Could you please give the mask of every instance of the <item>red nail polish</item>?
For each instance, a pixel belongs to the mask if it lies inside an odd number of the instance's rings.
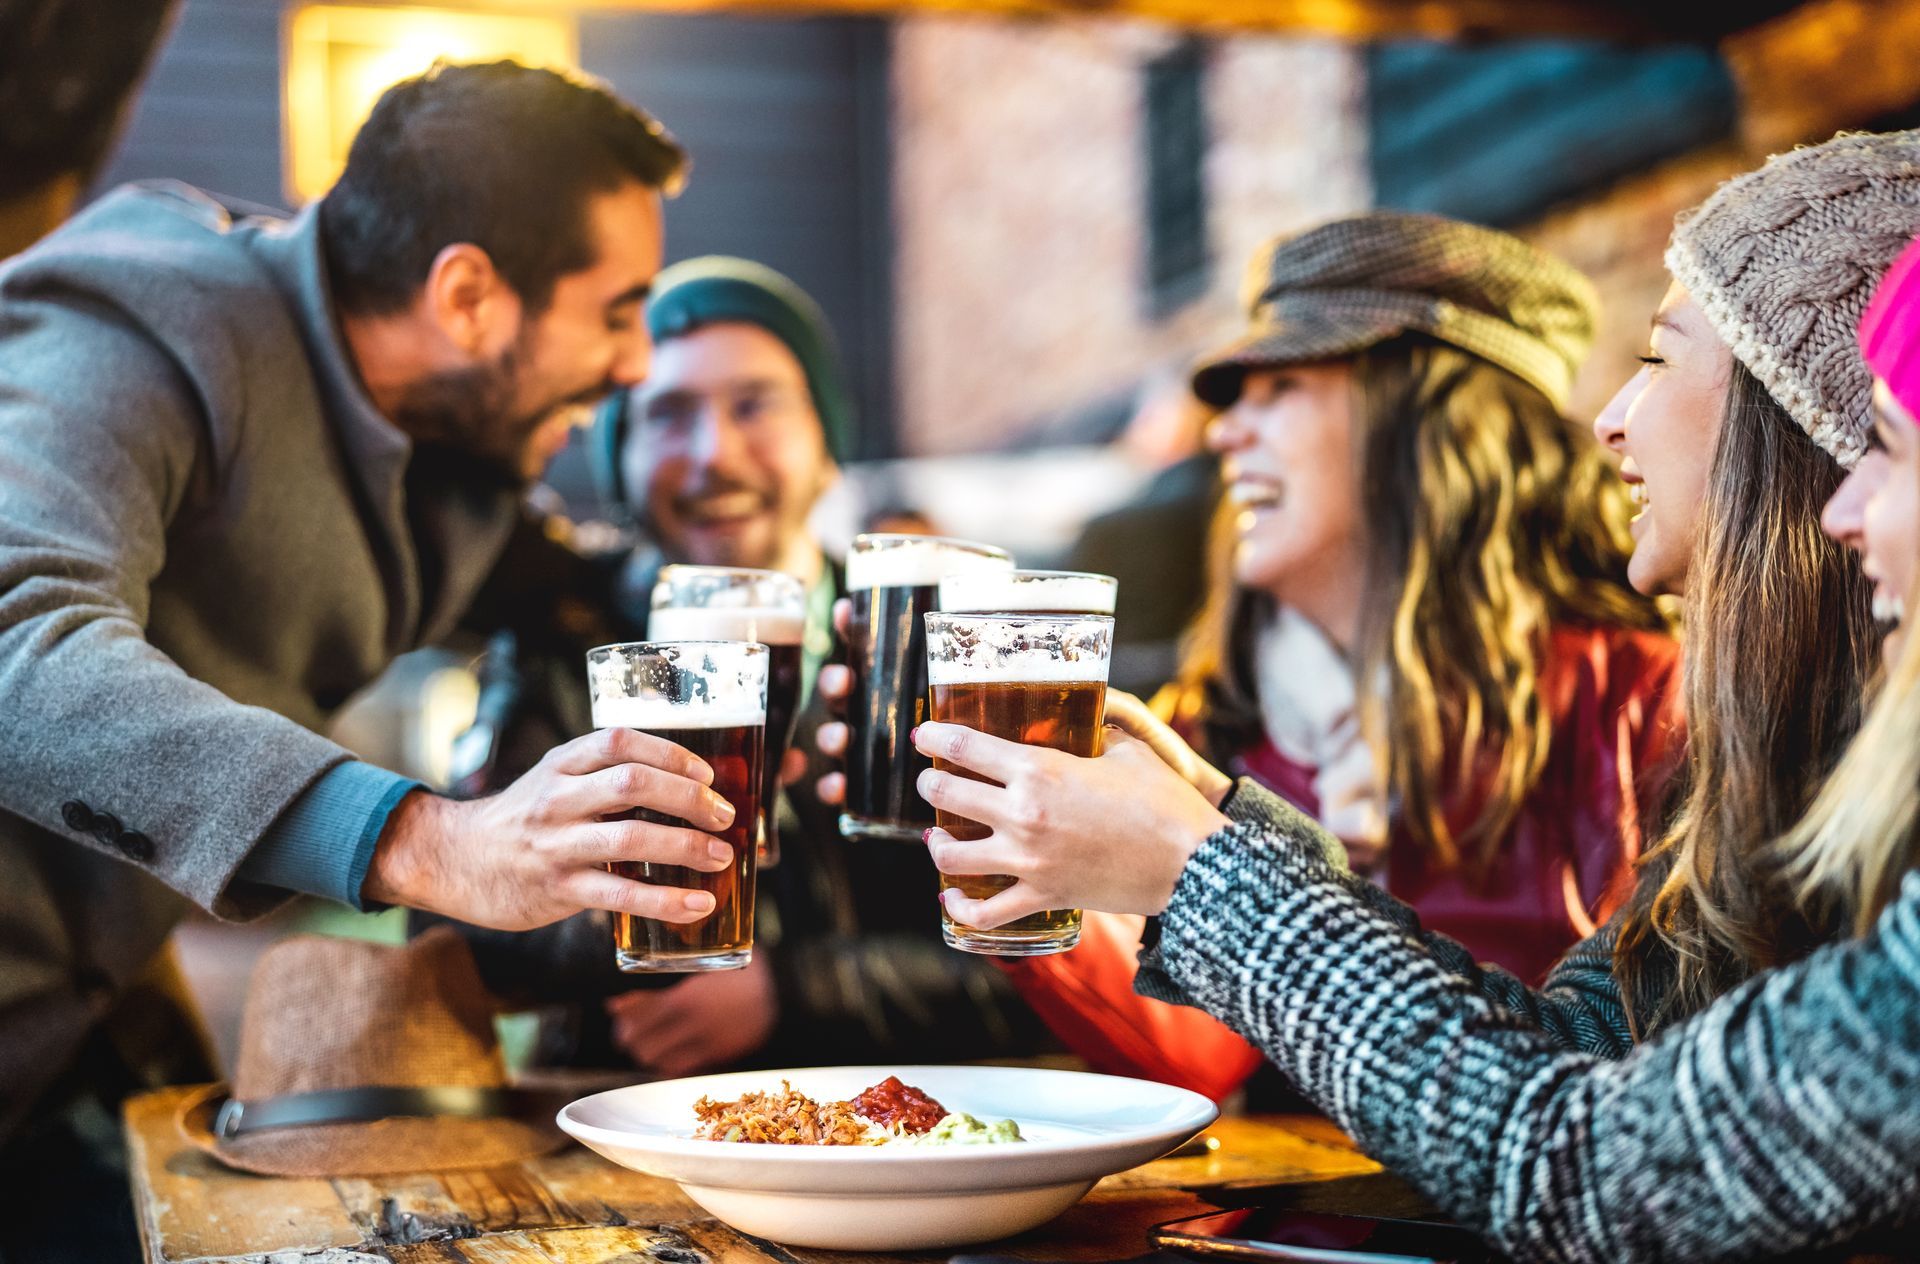
[[[932,827],[923,830],[922,840],[924,844],[930,844],[933,831]]]
[[[917,739],[920,727],[916,726],[910,730],[909,739],[911,745],[917,745]]]

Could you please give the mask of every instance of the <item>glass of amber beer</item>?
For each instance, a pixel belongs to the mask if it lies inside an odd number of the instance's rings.
[[[717,835],[734,849],[734,864],[714,874],[680,866],[622,861],[608,866],[613,872],[657,885],[710,891],[716,902],[712,914],[689,924],[615,914],[615,963],[626,972],[690,972],[744,967],[752,957],[756,863],[756,825],[763,769],[769,652],[765,645],[730,641],[655,642],[600,646],[587,654],[593,722],[597,728],[628,727],[672,741],[704,760],[714,770],[713,790],[736,808],[733,825]],[[687,828],[688,821],[638,808],[625,817]]]
[[[801,582],[787,574],[767,570],[675,564],[662,568],[653,587],[647,635],[656,641],[727,640],[761,643],[769,647],[765,748],[757,838],[758,864],[763,870],[777,863],[779,858],[778,813],[781,762],[793,739],[801,701],[807,593]]]
[[[1019,743],[1046,746],[1083,757],[1100,754],[1114,619],[1104,615],[979,614],[944,612],[926,615],[932,720],[959,724]],[[1071,949],[1079,939],[1082,915],[1080,909],[1044,911],[989,931],[954,922],[942,909],[942,930],[947,944],[964,951],[1001,956],[1039,956]],[[1010,876],[941,876],[942,889],[957,887],[970,898],[983,899],[1012,885]],[[936,823],[960,840],[975,840],[986,836],[986,826],[941,810]],[[973,775],[935,759],[933,767],[965,776]]]
[[[916,789],[917,777],[930,764],[911,747],[910,732],[925,719],[928,693],[924,614],[937,609],[939,586],[948,575],[978,570],[1011,571],[1014,562],[1006,552],[990,546],[945,538],[876,533],[857,536],[847,558],[846,585],[852,609],[847,652],[852,681],[847,710],[849,730],[844,807],[839,823],[843,836],[918,842],[934,816]]]

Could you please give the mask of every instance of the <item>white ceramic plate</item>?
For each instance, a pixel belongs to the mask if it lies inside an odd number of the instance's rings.
[[[1215,1121],[1214,1103],[1193,1092],[1141,1080],[1064,1071],[1005,1067],[891,1066],[743,1072],[661,1082],[612,1090],[574,1102],[557,1115],[561,1129],[623,1167],[678,1181],[692,1200],[733,1227],[780,1243],[829,1249],[893,1251],[978,1243],[1025,1231],[1054,1217],[1085,1195],[1097,1180],[1164,1155]],[[991,1121],[1012,1117],[1029,1140],[1022,1143],[934,1148],[785,1146],[694,1140],[694,1102],[704,1095],[725,1101],[754,1090],[777,1091],[783,1079],[817,1100],[846,1100],[890,1075],[925,1091],[949,1109]]]

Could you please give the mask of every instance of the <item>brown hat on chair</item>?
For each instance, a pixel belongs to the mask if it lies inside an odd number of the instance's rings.
[[[509,1163],[555,1149],[567,1140],[552,1123],[559,1101],[509,1088],[492,1023],[492,1009],[465,941],[441,926],[400,947],[336,938],[297,935],[265,952],[252,975],[242,1020],[241,1046],[231,1095],[217,1085],[184,1104],[179,1121],[186,1138],[233,1167],[280,1176],[335,1176],[477,1168]]]
[[[1592,346],[1598,303],[1591,283],[1578,270],[1506,233],[1438,216],[1379,210],[1344,218],[1268,242],[1250,263],[1242,295],[1252,326],[1246,335],[1199,361],[1191,378],[1194,395],[1214,407],[1228,407],[1238,398],[1248,371],[1346,357],[1407,332],[1423,333],[1501,366],[1540,390],[1560,410],[1568,404],[1573,376]]]

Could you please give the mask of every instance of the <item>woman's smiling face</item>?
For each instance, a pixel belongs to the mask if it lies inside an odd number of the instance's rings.
[[[1897,659],[1906,633],[1906,606],[1912,595],[1916,572],[1920,572],[1920,429],[1911,413],[1876,379],[1874,393],[1874,430],[1872,446],[1827,504],[1821,523],[1830,536],[1860,554],[1865,575],[1874,583],[1873,603],[1876,617],[1890,628],[1882,650],[1889,665]]]
[[[1594,423],[1597,439],[1622,457],[1621,472],[1639,508],[1631,524],[1634,546],[1627,577],[1642,594],[1684,596],[1696,533],[1720,430],[1733,362],[1732,353],[1685,290],[1676,283],[1671,286],[1654,318],[1649,350],[1640,371],[1624,385]]]
[[[1248,372],[1240,398],[1209,427],[1209,446],[1220,455],[1227,494],[1238,508],[1234,576],[1241,586],[1272,594],[1280,603],[1299,607],[1339,640],[1345,618],[1333,613],[1354,606],[1366,564],[1353,432],[1356,422],[1352,365],[1344,361],[1258,369]]]

